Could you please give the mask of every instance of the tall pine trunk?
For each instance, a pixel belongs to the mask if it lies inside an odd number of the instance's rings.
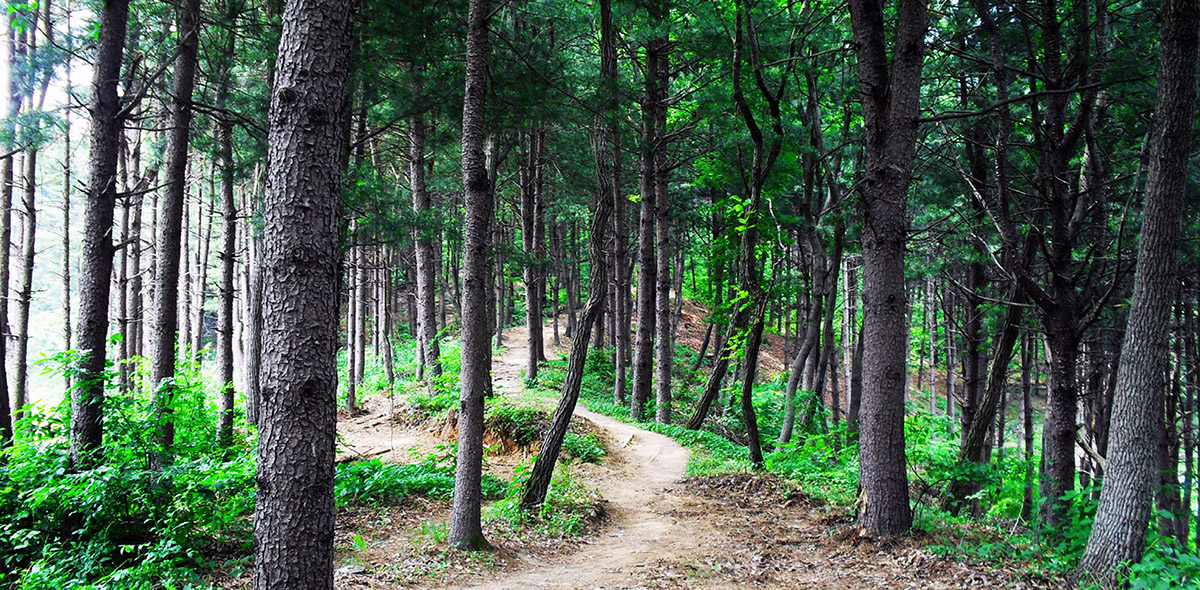
[[[488,18],[491,3],[487,0],[470,0],[467,27],[466,83],[464,94],[462,142],[462,169],[465,199],[463,303],[460,385],[460,409],[458,423],[458,448],[453,499],[447,543],[463,549],[481,549],[489,546],[483,535],[481,521],[484,396],[491,390],[489,328],[487,317],[487,291],[491,288],[490,263],[490,230],[494,217],[492,182],[484,152],[486,138],[485,119],[487,88]]]
[[[116,197],[117,157],[122,129],[117,88],[125,42],[129,8],[129,0],[109,0],[100,12],[100,23],[94,68],[91,113],[89,180],[85,203],[84,223],[79,290],[79,316],[77,348],[84,355],[79,367],[78,383],[71,393],[70,451],[72,464],[77,468],[87,468],[95,463],[102,440],[102,422],[109,300],[114,250],[111,235]]]
[[[1118,369],[1108,453],[1108,462],[1096,518],[1079,570],[1111,587],[1119,586],[1123,565],[1140,561],[1144,550],[1154,491],[1155,451],[1160,428],[1169,359],[1170,315],[1177,284],[1175,268],[1180,242],[1180,221],[1183,216],[1196,89],[1196,67],[1200,6],[1196,0],[1169,0],[1163,4],[1157,101],[1150,139],[1151,151],[1133,292]]]
[[[850,9],[865,124],[865,177],[861,195],[864,214],[863,253],[864,366],[860,432],[860,477],[863,496],[858,526],[864,535],[887,536],[905,533],[912,523],[905,464],[904,415],[905,364],[908,357],[904,273],[906,234],[908,228],[907,195],[912,176],[920,103],[921,73],[929,8],[923,0],[899,0],[894,51],[888,56],[882,3],[871,0],[851,0]]]
[[[166,175],[166,190],[159,202],[159,230],[156,246],[156,300],[150,324],[151,344],[149,352],[150,378],[160,416],[160,425],[156,437],[161,447],[156,461],[159,466],[169,458],[175,435],[173,408],[175,385],[176,326],[179,319],[177,301],[181,258],[172,254],[180,251],[183,215],[186,204],[186,193],[189,135],[193,111],[191,101],[197,67],[200,18],[200,0],[186,0],[177,16],[178,52],[175,59],[165,163]]]
[[[333,496],[337,384],[339,232],[343,137],[348,110],[347,86],[356,2],[352,0],[291,0],[285,4],[269,118],[267,193],[265,197],[262,254],[263,287],[262,398],[259,437],[253,585],[255,590],[333,590],[334,500]]]

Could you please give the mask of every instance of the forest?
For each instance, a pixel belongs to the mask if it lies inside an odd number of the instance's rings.
[[[703,588],[1200,589],[1200,420],[1200,169],[1195,166],[1200,0],[578,0],[7,0],[0,46],[0,409],[0,589]]]

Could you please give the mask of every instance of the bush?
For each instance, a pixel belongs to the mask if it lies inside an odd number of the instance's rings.
[[[590,433],[581,435],[573,432],[567,432],[563,442],[563,449],[568,457],[586,463],[598,463],[607,452],[603,443],[595,434]]]
[[[518,445],[527,446],[540,439],[549,421],[547,413],[542,409],[530,406],[519,406],[500,401],[495,403],[488,405],[485,411],[485,426],[501,434]]]
[[[574,479],[567,464],[559,463],[556,467],[544,504],[532,514],[521,510],[519,504],[522,496],[524,483],[528,478],[528,467],[525,463],[517,467],[514,479],[506,496],[489,507],[486,519],[491,523],[504,525],[509,532],[516,533],[532,529],[544,535],[555,537],[577,536],[583,533],[588,522],[595,519],[599,514],[596,492],[587,488]]]

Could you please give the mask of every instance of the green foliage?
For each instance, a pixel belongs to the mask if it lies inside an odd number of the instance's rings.
[[[1140,563],[1129,566],[1129,590],[1200,590],[1200,557],[1193,553],[1183,552],[1168,546],[1153,545]]]
[[[335,485],[335,498],[340,505],[353,504],[378,505],[400,502],[413,495],[422,495],[439,498],[452,497],[454,486],[455,455],[450,446],[444,446],[441,453],[431,454],[416,464],[403,464],[385,463],[379,459],[341,463],[336,466]],[[482,483],[484,497],[493,498],[503,496],[506,485],[496,477],[485,474]]]
[[[524,483],[528,478],[528,466],[523,463],[514,470],[515,477],[506,496],[489,507],[486,519],[493,524],[503,525],[508,531],[514,534],[531,529],[549,537],[565,537],[581,535],[589,521],[596,517],[598,501],[594,490],[587,488],[572,477],[569,464],[561,463],[557,465],[548,490],[545,502],[535,513],[529,513],[520,509]]]
[[[563,442],[563,450],[569,458],[587,463],[599,463],[602,457],[607,454],[604,444],[595,434],[590,433],[581,435],[570,431],[565,434]]]
[[[253,528],[248,516],[253,510],[255,462],[252,448],[243,445],[225,453],[213,452],[202,442],[207,433],[195,431],[197,410],[188,401],[193,399],[184,388],[179,399],[181,441],[194,436],[200,443],[182,446],[174,461],[161,471],[148,469],[144,452],[118,452],[113,442],[141,440],[138,434],[124,431],[131,428],[149,430],[147,400],[134,395],[108,401],[117,418],[108,422],[112,441],[106,445],[106,461],[92,470],[72,472],[63,438],[19,437],[0,462],[0,561],[10,577],[0,577],[0,588],[168,588],[196,582],[209,563],[207,555],[224,546],[248,553]],[[23,432],[28,433],[39,423],[61,429],[62,415],[35,409],[23,421]]]
[[[549,419],[545,411],[535,407],[516,405],[503,401],[498,401],[487,406],[485,410],[485,424],[487,428],[495,430],[518,445],[525,446],[539,440],[548,424]]]
[[[838,506],[849,506],[855,499],[859,482],[858,459],[858,450],[856,446],[839,446],[839,441],[849,440],[844,422],[840,424],[827,434],[811,435],[784,445],[764,457],[764,462],[767,470],[788,479],[799,482],[806,493],[813,497]]]

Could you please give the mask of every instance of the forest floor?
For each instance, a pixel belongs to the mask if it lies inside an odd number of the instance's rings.
[[[887,588],[1051,588],[1058,583],[1033,576],[940,558],[925,548],[931,539],[911,536],[890,543],[858,542],[848,513],[815,502],[792,484],[770,475],[742,473],[702,478],[684,478],[689,452],[671,439],[580,408],[576,413],[604,437],[609,452],[600,465],[574,465],[572,475],[600,497],[597,521],[585,536],[569,539],[518,537],[507,531],[488,530],[496,551],[474,556],[446,552],[435,542],[437,529],[449,513],[446,501],[418,500],[416,504],[384,509],[345,509],[339,519],[338,588],[669,588],[836,588],[844,590]],[[345,452],[401,462],[410,447],[425,453],[449,439],[446,427],[407,428],[397,423],[386,400],[378,399],[366,415],[343,419],[339,426]],[[521,395],[528,356],[524,327],[507,330],[504,350],[494,358],[493,381],[505,395]],[[488,458],[489,471],[502,475],[525,456],[523,451]],[[547,355],[561,354],[562,349],[550,346]]]
[[[1061,584],[1030,573],[968,564],[939,557],[926,548],[933,540],[917,535],[883,543],[857,539],[849,512],[817,503],[791,483],[769,474],[736,473],[702,478],[685,478],[689,451],[667,437],[579,408],[576,414],[604,439],[608,452],[600,464],[572,464],[570,475],[595,493],[595,511],[585,535],[558,539],[526,530],[519,535],[493,520],[484,529],[495,550],[474,554],[446,550],[443,545],[449,500],[421,498],[390,507],[347,507],[339,510],[337,525],[336,587],[342,589],[457,588],[502,589],[549,588],[593,589],[690,588],[872,589],[1055,588]],[[343,415],[339,423],[339,460],[370,458],[406,463],[454,439],[450,425],[406,423],[385,396],[368,399],[360,416]],[[507,330],[504,350],[494,357],[493,382],[507,396],[523,396],[523,374],[528,358],[524,327]],[[513,467],[529,456],[526,448],[487,457],[487,471],[502,477],[511,477]],[[245,575],[224,587],[249,587]],[[562,348],[548,346],[547,355],[562,354]]]

